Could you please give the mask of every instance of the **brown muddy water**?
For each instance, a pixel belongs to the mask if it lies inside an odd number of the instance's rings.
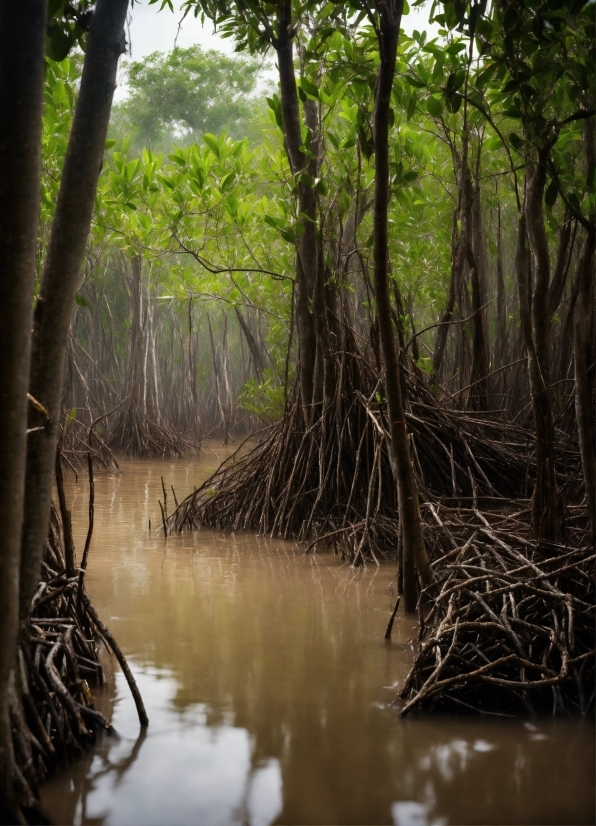
[[[295,544],[258,537],[206,532],[165,539],[158,533],[162,475],[180,497],[194,489],[229,451],[211,442],[198,458],[174,462],[125,461],[119,474],[96,474],[96,525],[86,580],[95,606],[119,641],[138,681],[151,722],[146,734],[140,733],[135,708],[123,676],[107,654],[108,686],[98,695],[98,706],[113,722],[118,735],[103,738],[83,760],[44,785],[41,799],[57,823],[162,826],[267,826],[271,824],[569,824],[595,823],[595,753],[593,724],[577,721],[531,722],[432,717],[400,719],[392,702],[411,662],[408,640],[414,631],[413,621],[398,615],[390,646],[383,639],[392,601],[393,565],[354,571],[328,553],[305,557]],[[87,514],[87,480],[68,482],[79,549],[83,546]]]

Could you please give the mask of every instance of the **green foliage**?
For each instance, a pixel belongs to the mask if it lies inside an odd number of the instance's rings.
[[[49,0],[47,9],[48,23],[47,27],[46,50],[47,57],[54,61],[63,61],[77,45],[85,49],[86,36],[93,6],[92,0]]]
[[[58,63],[47,58],[44,94],[44,115],[42,129],[42,168],[41,213],[42,223],[50,220],[54,212],[58,189],[70,131],[76,98],[76,92],[82,66],[82,59],[80,55],[74,55]]]
[[[231,57],[212,50],[205,51],[196,45],[186,49],[176,49],[166,54],[155,52],[140,62],[132,62],[125,66],[124,75],[129,91],[127,99],[114,107],[110,135],[117,138],[129,137],[136,152],[146,147],[156,151],[168,151],[174,143],[183,146],[199,142],[205,133],[226,134],[235,139],[248,138],[253,144],[261,139],[266,122],[265,118],[266,108],[264,98],[256,93],[263,69],[262,62],[249,57],[235,56]]]
[[[299,185],[316,188],[328,279],[352,295],[355,289],[351,273],[337,271],[337,252],[343,229],[358,205],[365,213],[354,239],[364,268],[370,267],[372,228],[370,209],[374,178],[373,107],[379,55],[375,33],[358,0],[349,5],[306,1],[292,4],[299,59],[297,90],[302,110],[314,101],[323,123],[320,136],[303,127],[301,151],[310,159],[316,138],[322,145],[316,174],[292,174],[281,142],[282,112],[279,91],[257,96],[261,61],[247,56],[231,58],[195,47],[152,56],[127,68],[130,97],[116,108],[97,197],[93,245],[116,255],[142,255],[151,271],[153,297],[169,297],[180,308],[191,298],[202,303],[219,325],[235,306],[258,312],[271,364],[261,382],[252,378],[239,401],[245,410],[270,421],[282,415],[297,241],[306,224],[296,205]],[[457,222],[458,167],[466,141],[470,164],[481,178],[483,207],[489,217],[499,204],[507,235],[513,238],[525,165],[547,146],[549,178],[544,201],[551,235],[558,230],[566,208],[583,217],[593,213],[596,203],[593,185],[587,185],[578,147],[582,130],[581,114],[594,108],[593,20],[585,3],[511,1],[486,7],[460,0],[435,3],[436,19],[444,28],[443,40],[429,40],[424,31],[401,37],[392,102],[391,150],[390,257],[395,284],[411,306],[417,329],[434,324],[445,306],[454,244],[462,227]],[[81,62],[74,56],[60,63],[48,60],[43,157],[42,225],[52,217],[76,93]],[[235,36],[238,49],[262,54],[275,41],[278,6],[256,0],[236,4],[218,0],[188,0],[181,8],[211,17],[224,36]],[[408,336],[413,333],[408,313],[401,320]],[[427,353],[418,360],[422,370],[431,370]],[[198,366],[198,382],[205,380],[209,366]],[[512,259],[511,243],[505,240],[506,254]],[[492,267],[497,250],[489,244]]]
[[[273,375],[271,370],[267,370],[262,384],[255,378],[249,380],[246,384],[245,389],[238,400],[241,407],[248,412],[256,415],[267,423],[279,420],[283,415],[285,403],[285,388]],[[291,382],[294,376],[289,376]]]

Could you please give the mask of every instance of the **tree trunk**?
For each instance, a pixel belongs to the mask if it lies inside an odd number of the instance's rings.
[[[546,159],[541,152],[531,171],[526,194],[525,217],[532,262],[533,287],[530,309],[530,325],[525,324],[526,336],[526,348],[528,352],[530,385],[536,433],[536,480],[532,505],[532,521],[534,538],[554,540],[557,534],[557,493],[555,471],[555,436],[550,389],[548,296],[550,281],[550,257],[543,213],[543,202],[546,179]]]
[[[260,383],[263,377],[263,373],[265,368],[265,361],[258,344],[247,322],[237,306],[235,309],[239,324],[246,340],[249,350],[255,373]]]
[[[424,584],[430,583],[433,577],[424,542],[418,497],[409,446],[400,381],[400,368],[392,323],[389,286],[388,233],[389,172],[389,111],[394,74],[403,0],[378,2],[379,27],[378,34],[380,57],[374,114],[375,170],[375,191],[373,224],[374,242],[374,278],[378,320],[391,438],[391,449],[394,455],[397,476],[399,515],[403,530],[404,605],[407,612],[415,611],[417,601],[416,594],[415,567]]]
[[[497,251],[496,274],[496,327],[494,343],[494,353],[495,367],[500,369],[505,363],[504,358],[507,345],[507,322],[503,259],[503,245],[501,221],[501,212],[500,203],[497,203]]]
[[[575,404],[581,459],[586,490],[586,496],[593,540],[596,536],[596,482],[595,431],[594,411],[596,399],[594,390],[595,386],[594,307],[594,255],[596,247],[596,231],[592,225],[583,245],[578,268],[579,292],[575,307],[573,333],[575,386]]]
[[[28,443],[25,512],[21,559],[20,604],[22,619],[27,620],[31,600],[38,582],[42,553],[48,529],[55,452],[60,417],[64,364],[70,323],[91,221],[97,184],[102,162],[119,57],[125,50],[124,23],[129,0],[98,0],[91,19],[80,89],[62,175],[56,210],[52,225],[48,250],[43,269],[40,291],[35,309],[31,363],[30,392],[50,413],[47,421],[37,412],[31,418],[31,426],[43,426],[43,430],[32,433]]]
[[[470,217],[471,226],[469,235],[468,258],[472,285],[473,337],[472,369],[470,378],[471,388],[468,402],[471,409],[489,410],[489,396],[488,375],[490,371],[487,314],[487,309],[481,309],[487,304],[487,271],[488,267],[482,213],[481,197],[479,179],[474,188],[474,194]]]
[[[452,244],[452,262],[450,282],[446,308],[436,332],[433,350],[431,382],[439,380],[445,354],[450,324],[456,304],[461,293],[464,276],[464,271],[468,254],[470,227],[470,215],[473,199],[473,191],[468,166],[468,139],[464,134],[463,148],[459,174],[458,189],[458,204],[453,217]],[[460,223],[460,228],[458,236],[458,219]],[[457,171],[457,165],[454,159],[454,163]]]
[[[130,333],[130,343],[127,382],[127,389],[130,394],[129,402],[126,407],[135,414],[145,415],[144,405],[145,387],[145,381],[142,312],[142,258],[136,254],[131,261],[131,274],[128,280],[130,299],[131,324]]]
[[[295,297],[295,313],[298,336],[300,368],[299,374],[300,390],[306,420],[310,421],[314,388],[316,351],[317,347],[315,327],[309,304],[312,300],[316,276],[316,194],[314,190],[299,179],[298,190],[299,212],[309,218],[301,222],[302,236],[297,242],[297,255]],[[278,34],[275,46],[277,55],[280,84],[280,97],[285,147],[293,175],[306,168],[308,158],[299,150],[302,143],[299,102],[297,92],[293,53],[293,37],[291,0],[284,0],[278,7]]]
[[[592,540],[596,540],[596,413],[596,370],[595,321],[594,258],[596,246],[595,210],[591,209],[588,217],[589,223],[588,233],[583,246],[578,266],[578,297],[575,305],[573,335],[574,342],[575,405],[582,464],[586,490],[586,497],[591,525]],[[586,119],[584,123],[584,139],[586,158],[586,172],[587,192],[593,191],[596,174],[596,146],[594,117]]]
[[[41,138],[46,10],[45,0],[4,0],[0,5],[0,195],[0,411],[0,524],[2,528],[0,544],[0,822],[15,822],[19,819],[18,803],[14,798],[11,733],[8,696],[11,674],[15,661],[18,628],[19,570],[21,537],[24,503],[27,415],[27,400],[33,296],[34,291],[40,192]]]

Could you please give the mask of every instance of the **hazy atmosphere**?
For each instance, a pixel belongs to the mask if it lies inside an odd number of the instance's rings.
[[[595,704],[596,442],[596,71],[594,5],[583,0],[418,0],[278,0],[33,0],[0,2],[0,584],[0,824],[175,826],[554,824],[596,824]]]

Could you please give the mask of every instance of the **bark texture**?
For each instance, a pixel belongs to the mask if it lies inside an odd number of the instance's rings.
[[[596,230],[593,226],[585,240],[582,250],[578,267],[579,291],[575,307],[573,333],[575,386],[575,406],[581,458],[586,490],[586,496],[593,540],[596,536],[596,472],[595,441],[595,384],[594,307],[594,255],[596,248]]]
[[[550,388],[548,294],[550,282],[550,257],[543,211],[543,203],[546,180],[546,157],[541,152],[531,168],[527,188],[524,213],[532,267],[524,277],[524,285],[520,284],[520,304],[522,285],[526,293],[525,306],[526,320],[522,324],[527,352],[531,394],[536,436],[536,480],[532,503],[533,534],[536,539],[555,539],[557,532],[557,492],[555,470],[555,436]]]
[[[415,572],[416,567],[424,584],[429,584],[433,577],[424,542],[417,489],[410,454],[400,379],[400,367],[392,321],[389,285],[388,234],[389,172],[389,110],[394,77],[399,30],[403,5],[401,0],[377,3],[379,19],[378,34],[380,57],[374,115],[375,170],[375,190],[373,223],[374,243],[374,281],[385,388],[390,424],[391,445],[397,474],[399,512],[403,533],[403,578],[405,611],[413,612],[417,603]]]
[[[16,822],[18,809],[13,798],[13,778],[9,708],[9,689],[16,653],[18,617],[20,547],[24,501],[28,384],[33,293],[35,280],[40,188],[41,137],[46,9],[45,0],[6,0],[0,4],[0,221],[0,404],[0,522],[2,529],[0,540],[0,822]]]
[[[119,58],[125,49],[124,23],[129,0],[98,0],[91,19],[81,84],[65,161],[47,255],[43,268],[41,286],[34,314],[34,329],[31,359],[30,392],[48,411],[49,419],[41,420],[39,412],[31,416],[31,426],[43,426],[42,430],[32,433],[28,443],[26,492],[21,561],[20,601],[21,617],[27,619],[30,602],[38,582],[43,548],[49,525],[51,491],[62,394],[64,366],[70,323],[89,231],[97,184],[102,162]]]

